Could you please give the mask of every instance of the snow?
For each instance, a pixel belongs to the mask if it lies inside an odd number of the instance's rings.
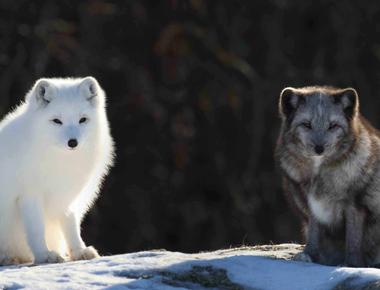
[[[6,267],[0,267],[0,289],[14,290],[19,289],[107,289],[113,290],[134,289],[223,289],[280,289],[284,290],[327,289],[360,289],[380,280],[380,270],[372,268],[359,268],[331,267],[308,263],[297,262],[289,260],[293,255],[301,250],[301,246],[293,244],[252,247],[247,247],[195,254],[188,254],[164,251],[149,251],[105,257],[89,261],[84,261],[34,266],[30,265],[25,265]]]

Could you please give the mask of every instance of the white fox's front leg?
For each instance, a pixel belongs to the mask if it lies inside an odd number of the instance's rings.
[[[33,254],[34,258],[34,263],[57,263],[62,262],[65,260],[57,253],[49,250],[46,243],[45,234],[45,227],[43,211],[40,202],[35,197],[25,196],[18,199],[19,210],[22,221],[26,235],[27,241],[30,248]]]
[[[100,257],[96,250],[92,246],[88,247],[87,248],[80,235],[80,225],[78,220],[74,213],[70,211],[67,215],[62,218],[62,228],[69,251],[72,260],[86,260],[95,258]]]

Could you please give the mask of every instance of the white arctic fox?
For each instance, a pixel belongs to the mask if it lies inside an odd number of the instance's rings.
[[[81,79],[39,79],[27,94],[24,103],[6,117],[0,124],[0,264],[11,264],[29,262],[39,263],[62,262],[67,255],[71,260],[89,259],[99,256],[94,247],[86,247],[80,235],[80,224],[83,216],[95,200],[101,183],[112,163],[114,151],[105,109],[105,94],[97,82],[92,76]]]

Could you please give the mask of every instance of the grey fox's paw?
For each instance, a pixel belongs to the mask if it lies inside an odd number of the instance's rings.
[[[35,259],[34,263],[36,264],[55,263],[61,263],[65,261],[64,258],[57,253],[53,251],[49,251],[47,252],[42,254],[37,257],[35,257]]]
[[[343,266],[350,267],[367,267],[367,266],[363,258],[361,257],[352,257],[352,256],[347,259],[346,257],[346,259],[343,265]]]
[[[72,252],[71,255],[72,260],[88,260],[100,257],[100,256],[94,247],[90,246],[83,249],[81,249],[77,251]]]
[[[301,262],[305,262],[312,263],[313,261],[313,260],[310,255],[305,252],[301,252],[299,253],[298,253],[294,256],[292,260]]]

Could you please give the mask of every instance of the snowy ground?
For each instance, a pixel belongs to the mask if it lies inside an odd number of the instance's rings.
[[[284,290],[327,289],[341,290],[345,289],[364,290],[380,289],[380,270],[368,268],[339,268],[289,261],[293,255],[302,249],[300,245],[285,244],[280,245],[253,247],[246,247],[199,254],[187,254],[163,251],[149,251],[101,258],[96,260],[37,266],[26,266],[0,267],[0,289],[14,290],[19,289],[106,289],[114,290],[133,289],[224,289],[229,290],[250,289],[280,289]]]

